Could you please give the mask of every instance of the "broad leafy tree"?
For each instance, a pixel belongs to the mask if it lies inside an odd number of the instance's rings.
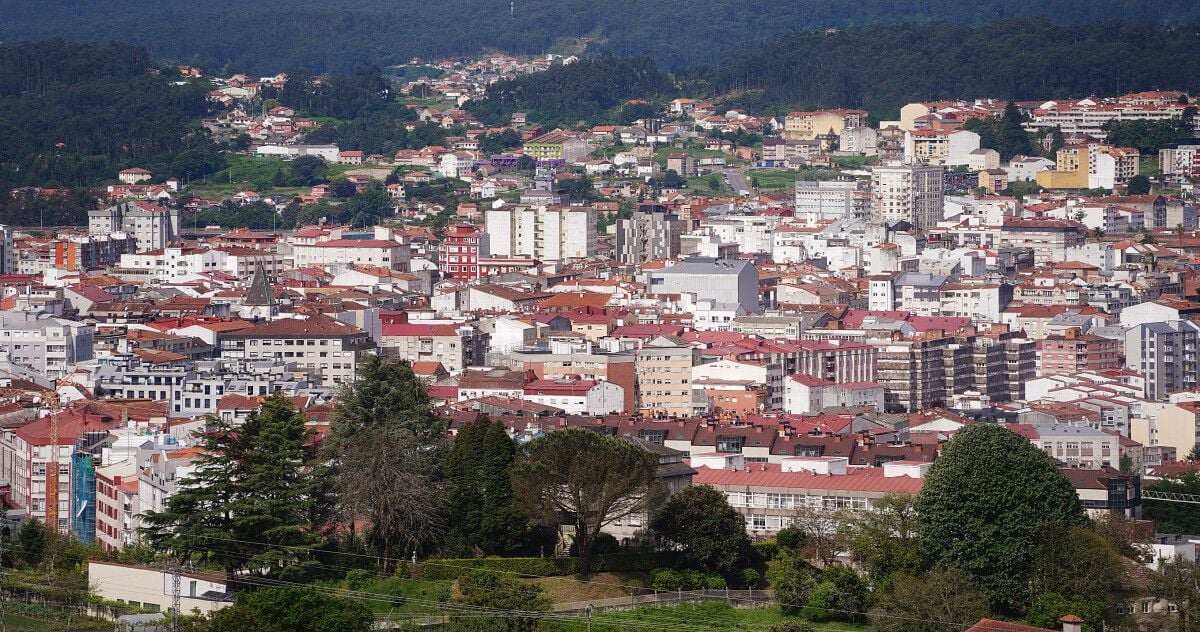
[[[1059,523],[1066,526],[1082,525],[1086,520],[1073,487],[1065,475],[1058,470],[1051,458],[1017,433],[998,425],[980,424],[963,428],[947,445],[941,457],[932,465],[916,504],[918,532],[922,552],[932,565],[956,568],[967,574],[988,594],[994,607],[1018,613],[1029,600],[1029,585],[1038,538],[1047,524]]]
[[[365,632],[372,628],[374,617],[369,607],[361,601],[323,593],[313,589],[287,586],[262,588],[238,594],[236,605],[214,612],[205,629],[210,632]]]
[[[817,570],[795,550],[785,549],[775,559],[771,561],[766,573],[766,579],[783,613],[790,615],[799,614],[808,603],[817,584]]]
[[[871,630],[879,632],[960,632],[988,614],[988,597],[965,574],[953,569],[935,569],[922,577],[901,573],[883,590],[876,595],[876,606],[870,613]]]
[[[652,531],[660,537],[681,547],[684,557],[704,572],[715,572],[730,576],[746,564],[750,556],[750,544],[742,515],[729,505],[723,493],[712,487],[706,485],[685,488],[672,496],[651,524]]]
[[[901,572],[914,573],[919,570],[921,563],[917,533],[916,498],[910,495],[890,494],[874,501],[870,512],[846,512],[840,525],[839,538],[854,560],[868,575],[875,584],[881,584],[894,573]]]
[[[581,574],[589,574],[591,549],[597,535],[605,525],[635,513],[646,513],[654,509],[661,500],[664,488],[654,475],[657,458],[653,454],[630,442],[582,429],[564,429],[551,432],[524,445],[511,469],[511,479],[518,506],[529,516],[549,524],[567,523],[574,526],[574,535],[579,557]]]
[[[1158,531],[1166,533],[1200,533],[1200,506],[1188,503],[1179,503],[1156,500],[1145,500],[1143,508],[1143,518],[1156,521]],[[1166,476],[1149,484],[1146,488],[1148,491],[1193,494],[1200,494],[1200,475],[1194,472],[1188,472],[1178,475]]]

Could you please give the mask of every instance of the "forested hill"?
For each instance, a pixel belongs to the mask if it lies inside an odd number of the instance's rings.
[[[741,92],[729,102],[761,109],[796,107],[859,107],[879,116],[893,116],[901,104],[914,101],[980,97],[1023,100],[1117,94],[1150,89],[1179,89],[1194,94],[1200,92],[1200,75],[1194,66],[1200,57],[1200,25],[1166,28],[1143,22],[1107,21],[1076,25],[1058,25],[1042,19],[1011,19],[972,27],[942,22],[868,26],[835,32],[802,32],[781,37],[757,48],[728,54],[718,67],[680,72],[682,78],[707,80],[710,93]]]
[[[211,169],[211,163],[218,159],[205,135],[194,132],[194,126],[207,109],[206,88],[200,84],[175,85],[176,79],[153,72],[155,66],[145,49],[124,45],[97,46],[50,40],[30,44],[0,45],[0,187],[24,184],[78,186],[113,177],[120,168],[138,166],[185,177],[199,175]]]
[[[510,15],[510,0],[339,0],[39,0],[35,2],[3,2],[0,41],[8,42],[58,36],[79,40],[127,42],[146,46],[154,56],[167,60],[199,64],[213,71],[225,69],[262,73],[301,68],[317,72],[346,71],[357,65],[400,63],[414,56],[439,56],[476,53],[485,48],[531,53],[546,52],[559,37],[600,33],[605,47],[619,55],[648,54],[665,69],[715,62],[723,51],[750,48],[770,37],[794,31],[906,21],[943,20],[971,25],[998,18],[1044,15],[1057,22],[1081,23],[1115,17],[1169,24],[1200,22],[1200,2],[1189,0],[743,0],[513,0]]]

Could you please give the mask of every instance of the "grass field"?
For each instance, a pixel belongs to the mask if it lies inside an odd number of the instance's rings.
[[[186,192],[199,197],[214,197],[229,196],[244,190],[251,189],[263,194],[296,195],[308,192],[309,187],[273,187],[272,182],[277,171],[282,169],[285,174],[289,174],[290,164],[286,161],[274,158],[233,154],[227,154],[228,168],[210,176],[204,181],[193,183],[186,187]],[[334,177],[361,166],[341,164],[328,164],[328,177]]]
[[[759,190],[793,189],[797,180],[832,180],[842,175],[839,171],[828,169],[806,169],[757,169],[746,172],[747,178],[751,183],[756,182]]]
[[[788,620],[803,621],[798,618],[784,616],[777,607],[763,608],[734,608],[722,602],[639,608],[625,611],[612,611],[593,614],[591,629],[595,632],[615,632],[627,630],[669,629],[685,629],[698,632],[768,630],[771,625]],[[867,630],[867,626],[838,623],[809,623],[815,630],[826,632],[846,632]],[[552,624],[552,629],[570,632],[580,632],[587,629],[586,623],[557,621]]]
[[[426,603],[415,603],[409,600],[415,599],[421,602],[445,602],[450,598],[453,582],[446,580],[419,580],[397,577],[375,578],[364,585],[355,587],[355,590],[390,597],[400,597],[404,600],[389,601],[385,599],[375,600],[366,599],[362,601],[376,613],[389,613],[393,614],[430,612],[437,609]],[[339,588],[350,588],[344,580],[333,585]]]

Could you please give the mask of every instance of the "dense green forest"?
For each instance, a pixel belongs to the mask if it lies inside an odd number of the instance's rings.
[[[1016,100],[1116,94],[1145,89],[1180,89],[1193,93],[1200,91],[1200,74],[1195,72],[1195,60],[1200,59],[1200,26],[1164,28],[1147,23],[1110,20],[1086,24],[1058,25],[1044,19],[1012,19],[971,26],[942,22],[895,25],[874,25],[831,33],[809,31],[784,36],[756,49],[727,54],[718,68],[696,68],[679,73],[682,78],[707,81],[713,92],[748,91],[729,103],[760,108],[845,106],[865,109],[877,116],[894,116],[897,108],[907,102],[956,98],[991,97]]]
[[[516,0],[510,13],[510,0],[450,0],[434,3],[405,0],[346,0],[334,3],[317,0],[161,0],[42,0],[38,2],[7,2],[0,25],[0,42],[54,36],[95,41],[122,41],[147,46],[156,57],[198,64],[215,71],[225,68],[266,74],[289,68],[306,68],[315,72],[346,72],[358,65],[403,63],[415,56],[469,55],[486,48],[529,53],[545,53],[559,37],[598,33],[602,44],[618,55],[648,54],[666,68],[716,62],[722,52],[749,48],[768,38],[793,31],[905,21],[945,20],[953,23],[978,24],[992,19],[1043,15],[1060,22],[1088,22],[1114,17],[1172,24],[1200,21],[1200,4],[1192,0],[975,0],[799,0],[791,2],[756,0]]]
[[[647,57],[620,58],[604,54],[598,58],[552,68],[547,71],[498,82],[488,88],[486,100],[468,102],[468,109],[486,124],[506,123],[512,111],[526,111],[531,119],[549,125],[570,125],[585,119],[594,119],[630,99],[649,99],[673,95],[676,90],[672,79],[657,68],[654,62]]]
[[[119,169],[135,165],[149,168],[160,174],[195,176],[214,169],[219,161],[207,137],[199,132],[195,122],[208,109],[203,84],[176,85],[165,75],[156,74],[150,55],[142,48],[114,43],[103,47],[49,40],[41,42],[0,46],[0,180],[0,186],[25,184],[79,186],[114,177]]]

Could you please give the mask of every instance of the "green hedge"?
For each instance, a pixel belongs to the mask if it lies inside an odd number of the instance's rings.
[[[520,557],[516,558],[478,558],[429,560],[421,564],[423,578],[449,580],[457,579],[472,568],[483,568],[504,573],[512,573],[528,576],[562,576],[578,574],[579,561],[576,557]],[[624,553],[594,556],[591,561],[592,572],[621,572],[650,571],[656,568],[672,565],[677,559],[677,555],[664,552]]]

